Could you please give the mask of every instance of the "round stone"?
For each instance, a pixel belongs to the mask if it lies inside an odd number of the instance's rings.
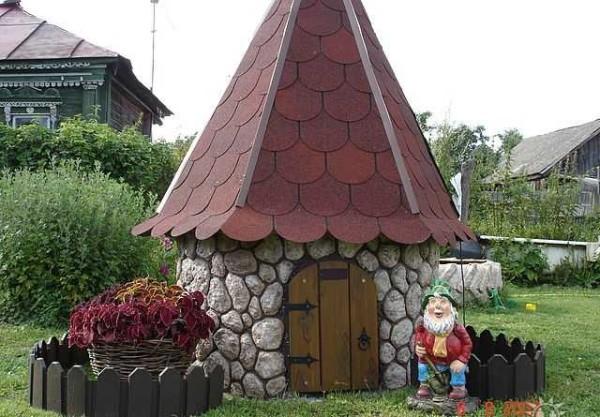
[[[410,284],[414,283],[418,281],[418,275],[417,273],[413,271],[409,271],[407,274],[407,280],[409,284]]]
[[[248,312],[253,320],[258,320],[262,318],[263,317],[263,313],[261,308],[259,299],[256,297],[252,297],[252,298],[249,304],[248,311]]]
[[[220,314],[217,312],[211,309],[207,311],[207,315],[213,320],[215,329],[220,327]]]
[[[397,348],[399,348],[409,343],[413,333],[413,323],[408,319],[403,320],[392,328],[391,339],[392,344]]]
[[[198,343],[196,347],[196,359],[200,361],[204,361],[210,354],[214,350],[214,346],[212,336],[205,339],[201,339]]]
[[[277,275],[274,267],[270,265],[266,264],[260,264],[259,269],[259,276],[263,281],[267,283],[271,283],[275,281],[277,279]]]
[[[245,333],[241,336],[241,340],[240,342],[241,346],[239,359],[241,363],[245,369],[250,370],[254,368],[255,363],[258,352],[250,334],[251,333]]]
[[[379,262],[374,254],[367,250],[364,250],[358,254],[357,259],[358,264],[364,269],[369,272],[373,272],[379,268]]]
[[[406,316],[405,302],[404,297],[398,290],[394,289],[389,292],[385,298],[383,304],[383,312],[386,318],[393,323],[397,322]]]
[[[423,263],[422,263],[418,270],[418,281],[422,288],[428,287],[431,283],[433,278],[433,271],[431,265],[428,265],[430,264],[425,262]]]
[[[391,276],[391,281],[394,287],[404,294],[408,289],[409,285],[407,281],[407,273],[406,268],[402,265],[397,265],[393,270]]]
[[[275,235],[271,235],[262,241],[255,249],[255,254],[258,259],[262,261],[274,264],[282,258],[283,254],[283,246],[279,237]]]
[[[414,269],[418,269],[423,261],[420,254],[419,245],[412,245],[405,248],[404,254],[404,262],[409,268]]]
[[[230,360],[234,360],[239,356],[240,352],[240,339],[235,333],[230,330],[225,328],[220,328],[222,329],[217,330],[213,336],[214,344],[224,357]]]
[[[288,260],[295,261],[300,260],[304,255],[304,248],[303,244],[293,242],[286,240],[284,244],[285,250],[285,256]]]
[[[190,291],[200,291],[204,294],[208,293],[211,275],[209,262],[201,258],[192,259],[184,258],[181,265],[182,266],[179,283],[183,287]]]
[[[392,268],[398,264],[400,258],[401,252],[401,247],[394,245],[382,245],[378,252],[378,258],[382,265],[388,268]]]
[[[377,290],[377,299],[381,302],[385,297],[388,292],[391,288],[391,284],[388,272],[380,268],[375,275],[374,280]]]
[[[285,372],[285,368],[284,357],[282,353],[278,352],[264,352],[260,351],[258,357],[255,369],[259,376],[264,379],[269,379],[277,376]]]
[[[263,313],[267,316],[272,316],[277,314],[281,308],[283,296],[283,287],[280,283],[276,282],[276,283],[269,285],[265,290],[263,294],[260,299],[262,309]]]
[[[212,264],[211,271],[212,275],[217,277],[224,278],[226,275],[226,270],[224,262],[224,258],[222,254],[221,253],[217,253],[213,255],[212,260]]]
[[[196,248],[197,240],[193,234],[188,234],[183,237],[183,239],[179,241],[184,256],[192,260],[196,258]]]
[[[282,376],[269,380],[266,385],[266,389],[268,396],[273,397],[277,396],[283,393],[287,385],[285,376]]]
[[[225,313],[231,309],[232,305],[231,299],[223,282],[220,278],[212,278],[210,284],[210,289],[208,295],[208,303],[209,307],[217,312],[221,313]]]
[[[231,379],[235,381],[239,381],[243,378],[245,371],[243,367],[240,362],[236,361],[235,361],[231,363]]]
[[[259,349],[266,350],[276,350],[281,346],[284,330],[284,325],[281,320],[274,318],[267,318],[254,324],[252,328],[252,337],[255,344]]]
[[[279,277],[279,279],[283,284],[287,284],[289,280],[294,269],[294,264],[290,261],[285,260],[277,265],[277,273]]]
[[[257,262],[254,256],[251,251],[245,250],[236,250],[235,252],[227,253],[224,258],[225,264],[229,272],[239,275],[245,275],[257,272]]]
[[[407,364],[409,361],[412,355],[410,350],[407,346],[403,348],[398,350],[396,357],[397,361],[403,364]]]
[[[406,307],[407,313],[410,318],[415,319],[420,315],[421,311],[421,305],[422,291],[421,286],[417,283],[413,283],[410,287],[407,293],[406,298]]]
[[[250,275],[245,278],[246,285],[252,293],[253,294],[257,296],[260,296],[264,290],[265,286],[262,280],[256,275]]]
[[[198,256],[207,259],[215,252],[216,246],[216,242],[214,238],[209,238],[209,239],[198,242],[196,248],[196,252]]]
[[[405,368],[400,365],[396,363],[390,363],[384,372],[383,379],[384,384],[387,389],[398,389],[404,387],[407,383],[407,373]]]
[[[263,383],[260,378],[256,375],[252,373],[247,373],[244,377],[242,381],[243,386],[246,396],[257,399],[263,399],[265,396],[265,391]]]
[[[253,320],[249,313],[244,313],[242,316],[242,321],[245,329],[247,329],[251,327],[253,323]]]
[[[396,355],[396,350],[393,345],[387,342],[384,343],[380,345],[380,360],[383,364],[387,364],[391,363],[394,359]]]
[[[335,241],[330,237],[325,237],[321,239],[307,244],[307,250],[309,254],[313,259],[317,260],[325,257],[335,253]]]
[[[238,397],[242,397],[244,393],[243,390],[241,383],[237,382],[233,383],[232,382],[230,389],[230,394],[233,396]]]
[[[219,351],[215,351],[204,361],[203,365],[206,372],[209,373],[213,372],[216,367],[219,366],[223,369],[224,373],[224,387],[227,388],[229,387],[231,381],[230,372],[230,367],[229,362],[225,358]]]
[[[390,339],[392,326],[390,322],[384,319],[383,318],[380,322],[379,331],[380,339],[383,340],[388,340]]]
[[[240,314],[237,311],[233,310],[221,316],[221,321],[223,326],[237,333],[241,333],[243,331],[244,327]]]
[[[359,252],[363,245],[358,244],[354,244],[340,241],[338,244],[338,250],[340,255],[345,258],[350,259],[354,258],[358,252]]]
[[[240,312],[245,311],[248,306],[250,299],[251,295],[242,278],[236,275],[229,273],[226,279],[226,284],[228,292],[231,297],[234,309]]]
[[[222,233],[218,235],[217,240],[217,247],[218,251],[224,253],[233,251],[239,247],[239,242],[236,241],[231,239]]]

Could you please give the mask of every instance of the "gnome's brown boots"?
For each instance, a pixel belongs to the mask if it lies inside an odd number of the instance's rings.
[[[417,398],[422,399],[431,399],[432,397],[432,393],[430,388],[429,385],[425,384],[421,384],[416,394]]]
[[[461,400],[465,399],[467,395],[467,391],[465,387],[466,386],[454,386],[451,393],[449,395],[449,399],[454,400]]]

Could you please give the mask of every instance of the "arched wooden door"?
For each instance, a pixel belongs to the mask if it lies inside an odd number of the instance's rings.
[[[376,289],[371,277],[356,265],[340,261],[326,261],[308,267],[299,272],[292,280],[289,287],[288,322],[290,347],[289,358],[290,388],[295,392],[317,392],[351,390],[377,389],[379,384],[379,353],[377,300]]]

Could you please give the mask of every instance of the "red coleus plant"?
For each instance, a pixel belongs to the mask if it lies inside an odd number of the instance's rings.
[[[139,343],[145,340],[172,339],[174,344],[191,353],[199,340],[208,338],[215,327],[214,322],[202,308],[204,297],[200,292],[187,293],[182,290],[172,297],[148,297],[146,293],[127,297],[116,296],[132,288],[138,288],[142,282],[144,286],[160,287],[164,284],[138,280],[131,283],[112,288],[89,301],[78,306],[72,311],[70,319],[69,338],[70,344],[83,348],[102,343]],[[174,287],[169,287],[171,292]]]

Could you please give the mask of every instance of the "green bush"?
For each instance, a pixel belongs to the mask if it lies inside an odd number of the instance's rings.
[[[162,196],[165,192],[179,165],[179,149],[169,143],[153,143],[133,126],[119,133],[107,125],[78,118],[63,121],[57,131],[51,131],[39,126],[29,125],[14,129],[0,123],[0,170],[37,169],[50,167],[57,162],[71,160],[79,160],[80,168],[91,171],[99,164],[101,171],[107,173],[114,179],[121,179],[134,188],[150,192]]]
[[[0,180],[0,318],[10,321],[31,321],[43,324],[63,323],[72,306],[100,292],[109,286],[140,276],[157,275],[156,262],[160,261],[160,243],[154,240],[135,238],[129,233],[133,225],[150,215],[147,195],[96,170],[85,172],[73,163],[35,172],[23,170],[12,173],[5,171]],[[151,197],[150,206],[156,201]]]
[[[549,284],[567,287],[574,286],[588,288],[594,288],[600,286],[600,262],[598,261],[593,262],[585,261],[582,265],[578,265],[570,260],[563,260],[555,269],[553,272],[544,277],[544,282]]]
[[[515,242],[508,240],[494,242],[492,246],[491,256],[492,260],[500,263],[502,267],[502,271],[504,279],[515,284],[530,285],[537,283],[548,269],[548,261],[540,248],[529,242]]]

